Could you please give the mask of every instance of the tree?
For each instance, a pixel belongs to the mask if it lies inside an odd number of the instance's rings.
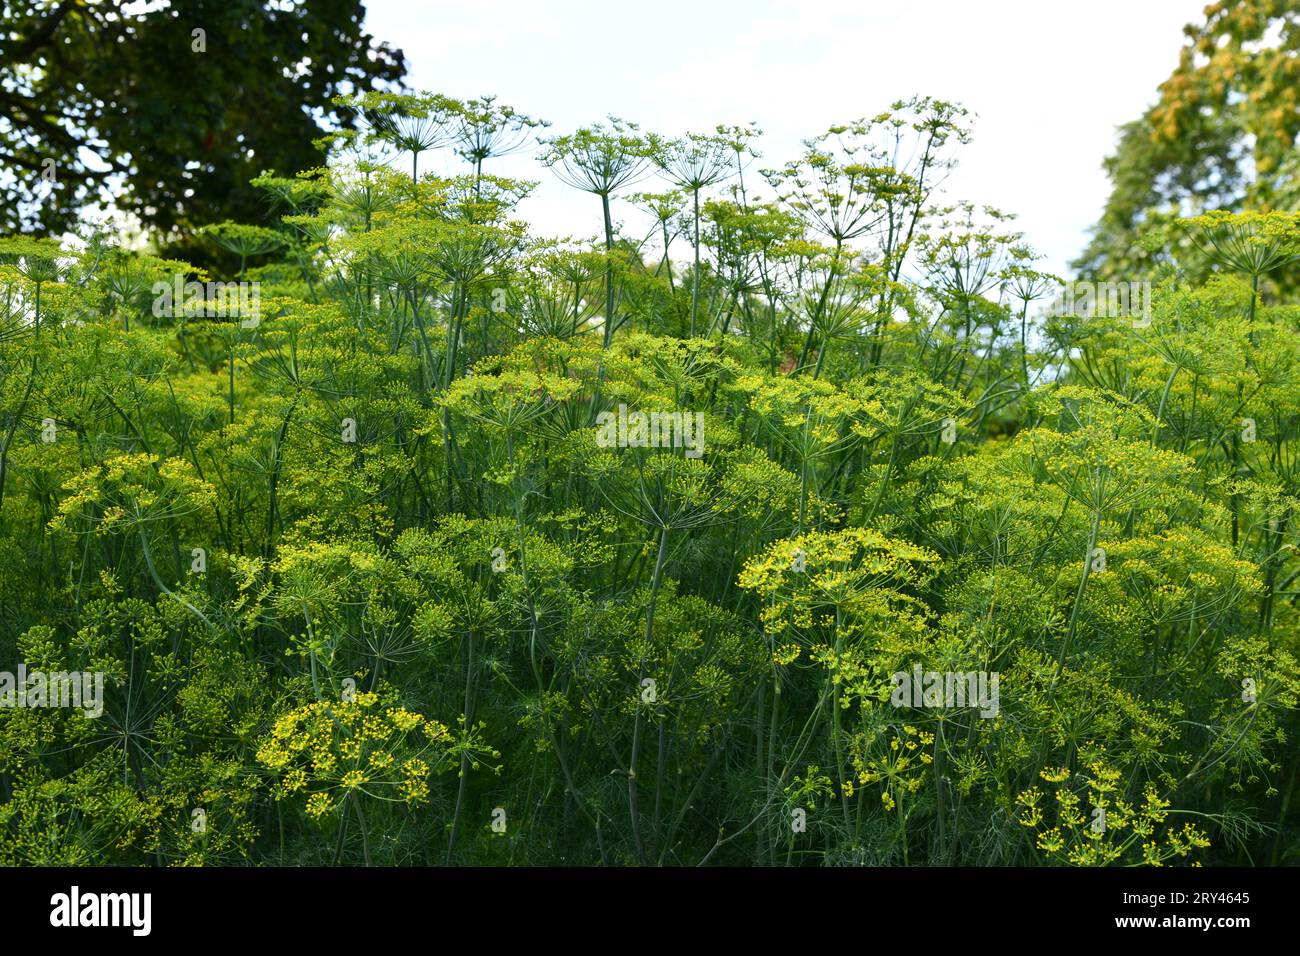
[[[34,0],[4,0],[0,54],[0,232],[58,233],[73,226],[87,203],[107,199],[170,239],[187,234],[198,225],[224,220],[249,221],[262,215],[261,198],[248,181],[267,168],[289,174],[321,163],[312,143],[328,125],[350,121],[330,105],[340,91],[400,81],[406,68],[402,52],[374,42],[362,28],[364,5],[358,0],[264,4],[247,0],[200,0],[147,8],[120,0],[91,4],[64,0],[55,5]]]
[[[1180,216],[1214,209],[1255,210],[1300,208],[1300,156],[1296,149],[1300,125],[1300,7],[1293,0],[1222,0],[1207,7],[1205,24],[1185,27],[1187,39],[1175,70],[1159,89],[1159,100],[1144,115],[1121,128],[1118,148],[1103,164],[1114,187],[1088,246],[1073,266],[1082,272],[1102,279],[1144,273],[1158,260],[1162,247],[1157,240],[1175,230],[1160,231]],[[1138,243],[1139,233],[1154,234],[1149,244]]]

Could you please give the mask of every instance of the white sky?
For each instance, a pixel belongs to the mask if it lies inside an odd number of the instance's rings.
[[[1201,23],[1205,0],[728,0],[669,0],[633,5],[617,0],[368,0],[366,28],[406,52],[410,86],[465,98],[491,93],[517,110],[552,121],[551,133],[567,132],[613,113],[663,135],[712,131],[716,125],[755,122],[764,130],[757,167],[775,167],[798,155],[801,141],[836,123],[876,113],[898,99],[918,94],[959,101],[976,114],[973,141],[959,150],[959,165],[947,182],[945,201],[964,199],[1010,211],[1049,271],[1066,274],[1066,263],[1081,250],[1110,190],[1100,162],[1113,149],[1117,126],[1141,114],[1176,64],[1184,23]],[[599,200],[561,183],[527,151],[488,163],[487,172],[541,182],[520,212],[544,235],[595,235],[600,227]],[[640,214],[619,204],[614,214],[642,234]],[[665,185],[651,177],[632,189],[661,192]]]

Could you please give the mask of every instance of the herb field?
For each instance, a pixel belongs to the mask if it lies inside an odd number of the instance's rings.
[[[1007,213],[943,199],[936,190],[969,138],[974,119],[955,103],[917,97],[810,139],[801,155],[761,159],[751,126],[675,138],[616,119],[560,133],[493,100],[369,92],[342,102],[355,124],[326,138],[319,167],[260,175],[261,213],[202,229],[195,265],[85,228],[77,241],[22,235],[0,240],[0,820],[0,863],[11,865],[1289,865],[1300,851],[1297,784],[1300,454],[1300,213],[1216,210],[1152,226],[1142,269],[1059,290]],[[498,156],[533,152],[538,171],[586,194],[585,239],[540,236],[516,214],[534,184],[493,175]],[[632,206],[650,216],[645,235],[621,221]]]

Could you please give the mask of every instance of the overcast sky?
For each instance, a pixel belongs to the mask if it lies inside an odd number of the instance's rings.
[[[367,29],[406,52],[411,86],[463,98],[493,93],[517,110],[552,121],[552,132],[566,132],[614,113],[665,136],[755,121],[764,131],[759,166],[776,166],[798,154],[800,141],[836,123],[879,112],[898,99],[920,94],[959,101],[976,114],[973,142],[961,149],[958,168],[947,181],[946,198],[991,205],[1018,215],[1017,225],[1044,258],[1044,266],[1057,273],[1080,251],[1109,191],[1100,162],[1114,147],[1116,127],[1141,114],[1176,64],[1184,23],[1200,22],[1205,0],[712,0],[668,0],[634,5],[611,0],[475,0],[459,3],[424,0],[368,0]],[[521,212],[543,234],[595,235],[600,226],[599,200],[561,184],[529,151],[488,164],[487,172],[541,181]],[[639,228],[641,219],[625,205],[615,215]],[[662,189],[653,180],[635,188]]]

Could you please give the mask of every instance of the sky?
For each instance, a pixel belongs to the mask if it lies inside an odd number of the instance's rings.
[[[896,100],[919,94],[958,101],[975,114],[973,140],[957,153],[959,164],[945,183],[943,201],[965,200],[1010,212],[1048,271],[1068,276],[1067,263],[1081,251],[1110,191],[1101,163],[1115,145],[1118,126],[1142,114],[1177,63],[1184,24],[1201,22],[1205,0],[667,0],[635,5],[609,0],[475,0],[457,3],[422,0],[368,0],[366,28],[405,52],[410,86],[462,98],[491,94],[521,112],[551,121],[550,133],[564,133],[614,114],[668,136],[755,121],[764,132],[756,167],[778,167],[799,154],[801,141],[839,123],[877,113]],[[485,171],[540,182],[519,212],[542,235],[594,236],[601,227],[599,199],[561,184],[530,150],[490,162]],[[629,205],[617,205],[614,212],[632,234],[643,235],[642,218]],[[632,188],[656,192],[667,187],[651,178]],[[429,168],[450,171],[451,158]]]

